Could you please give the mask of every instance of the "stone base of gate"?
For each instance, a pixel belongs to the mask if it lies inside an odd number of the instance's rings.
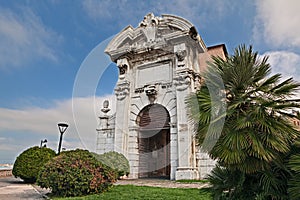
[[[138,172],[132,172],[134,173],[130,173],[128,176],[128,179],[138,179],[139,177],[138,176]]]
[[[199,173],[197,169],[195,168],[182,167],[178,167],[176,172],[175,179],[178,180],[195,180],[199,179]]]

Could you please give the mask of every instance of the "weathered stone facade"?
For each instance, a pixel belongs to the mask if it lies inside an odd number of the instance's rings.
[[[198,89],[201,83],[201,72],[205,69],[206,63],[212,55],[225,57],[226,51],[224,44],[211,47],[206,47],[194,26],[185,19],[171,15],[164,15],[157,17],[150,13],[144,19],[136,29],[129,25],[111,40],[105,51],[117,65],[119,69],[119,78],[115,88],[116,102],[116,112],[112,117],[106,114],[109,110],[107,102],[104,103],[103,114],[99,117],[100,123],[97,129],[98,134],[97,153],[102,153],[114,150],[123,154],[128,158],[130,165],[130,178],[155,177],[166,177],[172,179],[195,179],[204,178],[211,170],[216,163],[205,154],[201,152],[195,141],[193,127],[188,121],[185,98]]]

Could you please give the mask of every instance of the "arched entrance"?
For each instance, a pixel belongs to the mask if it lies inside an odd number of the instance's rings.
[[[159,104],[150,104],[142,109],[138,116],[136,121],[139,126],[139,136],[138,140],[139,158],[139,172],[138,174],[139,178],[170,178],[170,116],[166,108]]]

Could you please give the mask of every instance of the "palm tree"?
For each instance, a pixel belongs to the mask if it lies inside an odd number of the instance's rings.
[[[300,135],[292,123],[292,118],[297,117],[293,110],[299,108],[299,100],[293,98],[300,87],[300,84],[294,81],[290,78],[281,82],[280,80],[282,76],[278,74],[271,75],[271,67],[268,63],[268,57],[259,57],[258,53],[252,50],[252,46],[248,47],[242,45],[235,49],[234,54],[223,59],[219,57],[213,57],[213,61],[209,63],[206,73],[203,76],[204,80],[201,89],[187,99],[187,106],[190,112],[190,118],[195,124],[198,142],[202,149],[208,153],[210,157],[217,160],[220,166],[215,169],[209,179],[216,182],[227,174],[232,177],[237,173],[242,175],[243,179],[239,179],[237,183],[242,184],[242,188],[252,182],[252,186],[261,184],[264,189],[254,192],[257,198],[266,199],[265,196],[274,199],[281,195],[283,200],[286,192],[281,178],[289,175],[284,165],[284,161],[285,155],[289,153],[292,145]],[[234,185],[235,192],[228,189],[222,192],[228,195],[230,191],[234,194],[241,194],[238,190],[238,185]],[[223,181],[230,180],[227,176]],[[275,190],[278,194],[272,195]]]
[[[200,145],[208,138],[215,138],[214,131],[208,131],[209,127],[219,121],[224,120],[224,125],[214,146],[210,149],[203,147],[213,159],[217,159],[221,165],[248,173],[268,169],[269,163],[276,160],[280,155],[288,152],[293,141],[299,136],[299,132],[292,126],[291,119],[296,116],[290,111],[299,107],[298,101],[290,99],[296,93],[300,86],[299,83],[294,82],[292,78],[280,82],[281,75],[277,74],[270,76],[271,68],[267,61],[268,57],[259,58],[258,53],[253,51],[251,46],[247,49],[245,45],[241,45],[234,51],[234,55],[228,56],[225,60],[219,57],[214,57],[212,62],[209,64],[208,69],[204,76],[205,81],[200,90],[186,101],[191,114],[191,118],[196,124],[198,129],[197,136]],[[222,98],[219,102],[226,102],[227,106],[226,113],[217,113],[218,117],[212,117],[221,109],[215,109],[217,102],[212,100],[212,93],[221,93]],[[221,87],[220,81],[216,81],[215,76],[220,77],[223,81],[224,85],[222,89],[212,91],[209,87]]]
[[[292,177],[289,179],[288,184],[288,192],[290,196],[290,199],[295,200],[300,199],[300,157],[300,140],[297,140],[295,143],[291,152],[291,155],[288,160],[288,166],[292,174]]]

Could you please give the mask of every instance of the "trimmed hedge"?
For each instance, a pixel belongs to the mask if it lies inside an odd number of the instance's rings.
[[[129,162],[125,156],[123,154],[112,151],[102,154],[98,154],[94,153],[95,157],[101,162],[106,165],[112,168],[118,172],[118,178],[125,175],[127,176],[129,174],[130,170]]]
[[[46,162],[47,162],[55,156],[55,152],[51,149],[43,147],[41,148],[37,146],[35,146],[28,149],[23,152],[17,157],[15,162],[13,168],[12,172],[15,177],[18,177],[24,180],[24,182],[31,183],[35,183],[39,172]]]
[[[92,153],[86,150],[76,149],[78,150],[65,151],[60,154],[46,164],[41,171],[38,177],[37,184],[43,188],[49,188],[52,190],[52,194],[56,196],[68,197],[69,196],[80,196],[84,195],[100,193],[107,190],[116,180],[116,172],[112,169],[104,165],[95,158]]]

